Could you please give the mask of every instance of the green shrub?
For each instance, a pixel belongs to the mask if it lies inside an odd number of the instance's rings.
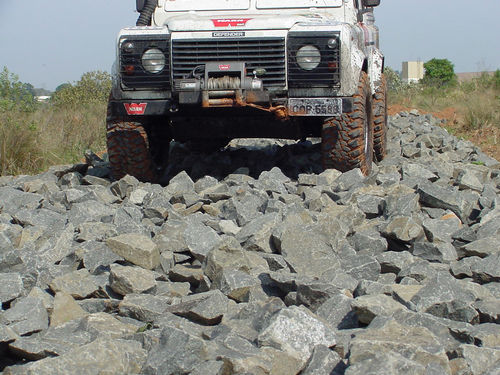
[[[19,81],[18,76],[12,73],[5,66],[0,73],[0,114],[5,112],[15,110],[13,109],[24,111],[34,111],[36,108],[36,102],[32,92],[33,87],[32,85],[23,83]]]
[[[449,60],[445,59],[438,59],[434,58],[425,63],[424,62],[425,75],[424,73],[423,83],[428,86],[437,86],[439,87],[447,85],[449,86],[456,83],[456,76],[454,72],[454,66]]]
[[[111,77],[109,73],[100,71],[93,71],[83,74],[79,81],[73,84],[63,84],[59,86],[52,98],[52,102],[59,107],[77,107],[93,105],[97,103],[105,103],[108,99],[111,88]]]

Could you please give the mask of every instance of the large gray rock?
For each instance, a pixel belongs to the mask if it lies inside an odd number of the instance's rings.
[[[79,269],[81,270],[74,271],[55,278],[51,281],[50,286],[51,290],[56,293],[61,292],[68,294],[77,299],[83,299],[92,295],[95,295],[99,291],[99,287],[93,276],[85,269]]]
[[[184,231],[185,242],[188,248],[190,253],[197,259],[202,262],[204,261],[206,257],[210,250],[217,246],[222,240],[221,238],[213,229],[202,224],[195,223],[193,224],[188,224]]]
[[[145,294],[129,294],[124,297],[123,301],[119,305],[119,309],[120,315],[133,318],[145,322],[150,322],[160,317],[166,310],[172,302],[172,297],[156,296]]]
[[[389,319],[385,324],[365,330],[361,333],[357,334],[350,344],[349,366],[361,366],[357,363],[362,363],[368,358],[374,358],[377,353],[383,354],[396,353],[412,362],[416,362],[424,368],[430,365],[438,365],[442,370],[441,374],[446,374],[451,375],[451,371],[446,353],[437,338],[428,329],[420,327],[411,327],[400,324],[394,319]],[[357,372],[350,372],[354,375]]]
[[[275,213],[271,213],[258,217],[247,224],[237,233],[236,237],[245,249],[251,251],[255,251],[269,253],[275,252],[274,246],[271,240],[271,235],[274,229],[281,221],[279,215]]]
[[[18,299],[12,307],[4,312],[0,313],[0,323],[4,324],[18,335],[24,335],[44,330],[48,328],[48,314],[41,299],[33,297],[27,297]]]
[[[216,276],[211,288],[220,290],[223,294],[237,302],[248,302],[252,287],[256,286],[260,286],[260,282],[257,278],[237,269],[222,269]]]
[[[122,266],[117,264],[112,264],[110,272],[110,287],[117,293],[121,295],[133,294],[137,294],[150,291],[156,287],[155,274],[151,271],[137,267]]]
[[[14,300],[22,294],[24,289],[22,279],[20,273],[0,273],[0,283],[1,287],[0,292],[0,304]]]
[[[371,353],[361,360],[349,366],[344,375],[377,375],[381,374],[388,375],[398,375],[402,374],[409,375],[422,375],[427,374],[426,367],[419,363],[411,360],[396,352],[392,351],[386,352],[377,352]]]
[[[206,325],[215,325],[219,323],[224,315],[228,310],[228,298],[218,290],[207,292],[181,298],[181,302],[170,306],[165,311],[181,316],[198,323]]]
[[[176,374],[188,374],[203,362],[208,359],[208,350],[207,346],[203,340],[177,329],[171,328],[169,329],[164,329],[161,334],[159,343],[152,348],[142,369],[142,374],[149,375]]]
[[[426,312],[436,316],[471,323],[479,323],[479,315],[471,305],[476,299],[474,294],[464,289],[458,281],[450,275],[445,273],[440,272],[435,276],[426,281],[426,285],[417,293],[413,297],[411,301],[415,306],[418,311]]]
[[[340,268],[340,263],[336,253],[333,250],[318,234],[305,228],[292,227],[285,229],[281,236],[280,252],[293,271],[302,275],[311,276],[318,276],[323,272],[332,268],[336,269]]]
[[[373,319],[378,316],[391,316],[395,312],[406,308],[389,296],[382,294],[374,294],[372,295],[368,295],[357,297],[351,304],[352,307],[358,318],[361,323],[370,324]]]
[[[23,373],[46,375],[57,373],[63,375],[72,375],[77,373],[86,375],[109,374],[140,374],[142,366],[146,359],[146,351],[142,349],[139,342],[117,339],[113,340],[109,339],[99,339],[88,344],[73,349],[61,356],[53,358],[48,358],[20,367],[9,368],[4,371],[4,374],[12,375],[19,374],[18,369]]]
[[[429,207],[448,209],[452,211],[464,222],[466,222],[472,211],[472,204],[459,193],[449,188],[442,187],[435,184],[427,183],[419,184],[418,191],[421,203]]]
[[[272,318],[268,326],[261,331],[258,338],[259,346],[270,346],[286,352],[293,357],[301,361],[305,364],[310,357],[316,345],[324,345],[330,348],[336,344],[335,333],[333,329],[321,321],[308,310],[303,307],[292,306],[288,308],[283,309]]]
[[[158,248],[154,242],[149,238],[143,235],[141,235],[130,233],[107,239],[106,243],[111,249],[115,253],[130,262],[146,269],[154,269],[160,265],[160,256]]]
[[[424,233],[422,227],[414,220],[410,217],[403,216],[399,217],[396,217],[390,221],[383,231],[383,234],[388,237],[405,243],[411,243],[418,239],[422,237]]]

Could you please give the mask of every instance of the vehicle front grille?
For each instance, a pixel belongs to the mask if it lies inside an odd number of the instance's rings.
[[[208,39],[172,40],[173,79],[183,78],[193,71],[195,67],[211,62],[226,62],[231,61],[246,62],[247,76],[253,76],[252,71],[257,68],[262,68],[266,70],[266,74],[261,77],[265,88],[286,86],[285,53],[285,38],[259,38],[231,39]]]
[[[146,88],[171,89],[170,58],[170,41],[167,39],[160,40],[143,38],[143,39],[128,38],[122,42],[122,45],[127,42],[132,42],[134,46],[133,52],[120,51],[120,66],[122,81],[126,87],[135,89]],[[156,74],[150,73],[145,70],[142,65],[142,56],[144,52],[151,48],[156,48],[160,50],[165,54],[166,62],[165,68],[160,72]],[[126,70],[125,67],[133,67],[133,73],[129,74]]]

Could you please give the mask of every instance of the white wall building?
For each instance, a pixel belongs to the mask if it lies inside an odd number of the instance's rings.
[[[417,82],[422,79],[423,79],[424,75],[424,63],[421,61],[408,61],[402,63],[402,80],[406,83],[410,83]]]

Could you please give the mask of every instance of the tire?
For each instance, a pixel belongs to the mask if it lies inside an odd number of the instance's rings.
[[[144,182],[156,182],[156,176],[150,145],[146,128],[141,122],[127,118],[122,118],[112,115],[110,106],[108,104],[107,127],[107,146],[112,176],[116,181],[129,174]]]
[[[368,77],[366,73],[362,72],[358,83],[357,92],[353,97],[353,105],[352,112],[344,113],[339,117],[329,118],[324,121],[322,129],[322,153],[323,165],[325,169],[333,168],[343,172],[359,167],[364,175],[368,175],[371,171],[373,159],[373,139],[371,91]]]
[[[372,107],[373,117],[373,130],[374,156],[377,161],[382,161],[387,154],[387,84],[385,76],[382,74],[381,84],[374,94]]]

